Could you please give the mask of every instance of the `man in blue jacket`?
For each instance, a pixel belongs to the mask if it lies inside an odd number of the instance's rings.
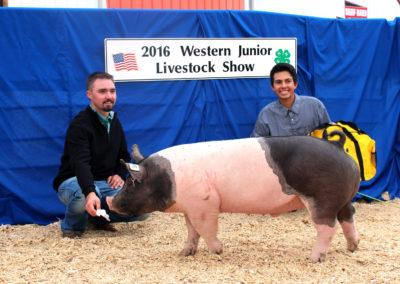
[[[116,231],[114,227],[103,218],[97,215],[99,209],[106,209],[111,222],[130,221],[138,221],[145,220],[149,215],[135,216],[123,216],[109,211],[104,198],[115,194],[123,187],[127,172],[125,166],[120,163],[120,158],[129,163],[130,159],[124,132],[116,114],[112,110],[116,102],[116,91],[113,76],[105,72],[95,72],[88,77],[86,82],[87,88],[87,95],[90,101],[90,105],[73,118],[67,130],[64,149],[58,174],[53,181],[53,186],[59,198],[66,206],[65,218],[61,222],[61,229],[63,233],[63,237],[74,238],[80,237],[86,228],[87,214],[97,230]]]

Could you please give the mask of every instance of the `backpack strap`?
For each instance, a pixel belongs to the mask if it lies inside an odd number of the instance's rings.
[[[313,136],[312,133],[317,130],[323,130],[322,135],[322,139],[328,140],[327,132],[327,128],[331,125],[328,123],[323,123],[319,125],[313,129],[308,133],[309,136]]]
[[[332,124],[329,123],[323,123],[319,125],[310,131],[310,133],[316,130],[320,130],[325,129]]]
[[[339,120],[341,121],[337,121],[337,123],[343,125],[347,125],[352,128],[360,134],[366,134],[365,132],[358,127],[355,123],[347,121],[343,121]]]
[[[328,140],[327,129],[326,127],[323,131],[322,135],[322,139],[327,140]]]
[[[365,180],[364,166],[363,159],[360,147],[358,142],[350,131],[344,127],[342,127],[343,131],[346,135],[354,144],[358,161],[359,161],[359,165],[360,171],[361,180]]]

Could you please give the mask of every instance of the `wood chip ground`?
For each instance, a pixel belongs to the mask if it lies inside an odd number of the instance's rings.
[[[176,213],[165,213],[155,212],[146,221],[139,223],[116,223],[117,233],[87,230],[81,239],[66,239],[61,237],[59,222],[44,226],[34,225],[0,225],[0,283],[211,283],[400,283],[400,199],[387,202],[354,203],[356,210],[356,224],[361,240],[358,250],[353,253],[346,251],[346,243],[340,227],[331,244],[326,262],[314,264],[309,259],[316,234],[307,211],[303,210],[289,213],[276,217],[240,214],[221,214],[219,218],[219,231],[218,236],[224,246],[224,252],[220,255],[211,254],[203,240],[200,241],[198,252],[195,256],[179,257],[178,253],[182,249],[187,233],[183,215]]]

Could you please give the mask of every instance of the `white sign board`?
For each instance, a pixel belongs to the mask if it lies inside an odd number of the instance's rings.
[[[119,39],[107,38],[105,42],[105,70],[114,76],[115,81],[141,81],[164,80],[188,80],[211,79],[244,78],[262,78],[269,77],[270,70],[276,63],[287,62],[297,68],[297,38],[291,38],[173,38],[151,39],[138,38],[126,39]]]

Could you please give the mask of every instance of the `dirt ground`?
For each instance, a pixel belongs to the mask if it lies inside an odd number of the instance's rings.
[[[285,214],[278,217],[238,214],[221,214],[219,220],[219,231],[218,235],[224,246],[224,252],[220,255],[210,254],[204,241],[200,241],[198,253],[194,256],[179,258],[178,253],[182,249],[187,233],[183,215],[176,213],[165,213],[155,212],[146,221],[139,223],[117,223],[118,233],[87,230],[81,239],[62,239],[58,221],[47,226],[31,225],[16,226],[6,225],[0,226],[0,283],[400,283],[400,199],[395,199],[388,203],[378,202],[368,203],[356,202],[356,226],[360,236],[359,249],[353,253],[347,251],[344,237],[340,227],[335,235],[329,250],[326,262],[314,264],[308,259],[317,234],[305,209]]]

